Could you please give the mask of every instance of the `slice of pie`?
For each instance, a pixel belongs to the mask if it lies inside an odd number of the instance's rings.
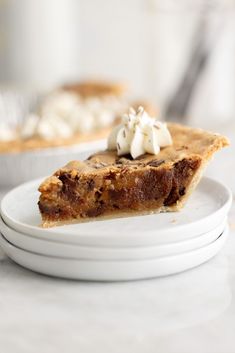
[[[45,227],[74,222],[93,219],[100,217],[118,217],[136,214],[144,214],[156,212],[177,211],[182,207],[190,194],[197,184],[204,168],[214,153],[228,144],[228,140],[223,136],[173,123],[167,124],[173,143],[169,146],[163,147],[157,155],[146,153],[134,159],[130,154],[120,156],[119,150],[115,151],[107,150],[93,155],[84,161],[72,161],[43,182],[39,188],[40,194],[39,207]]]

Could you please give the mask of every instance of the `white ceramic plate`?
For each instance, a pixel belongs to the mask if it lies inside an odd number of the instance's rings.
[[[37,190],[40,180],[34,181],[22,185],[9,192],[3,199],[1,205],[1,215],[7,225],[19,232],[43,239],[52,241],[91,246],[119,246],[123,247],[132,246],[146,246],[164,244],[186,240],[210,231],[222,223],[226,217],[231,204],[232,197],[230,191],[222,184],[209,178],[204,177],[197,188],[191,196],[186,205],[180,212],[156,214],[98,221],[69,225],[47,229],[39,227],[41,221],[37,205],[39,194]]]
[[[91,260],[137,260],[155,258],[165,256],[173,255],[197,249],[206,245],[216,240],[224,230],[227,223],[226,219],[217,227],[211,231],[190,239],[180,242],[173,243],[154,246],[144,247],[104,247],[81,246],[76,244],[68,244],[40,239],[23,234],[16,231],[6,225],[0,217],[0,231],[7,240],[14,245],[24,250],[30,251],[39,254],[58,257]]]
[[[87,143],[82,143],[77,145],[60,147],[38,149],[38,150],[13,153],[0,153],[0,164],[1,168],[0,177],[0,186],[3,187],[15,186],[27,181],[47,175],[51,175],[55,171],[62,166],[68,163],[69,160],[84,159],[86,158],[95,151],[104,149],[106,146],[106,140],[100,140]]]
[[[124,261],[80,260],[52,257],[41,255],[26,251],[12,245],[0,234],[0,244],[8,256],[14,261],[22,266],[34,271],[47,275],[65,278],[85,280],[106,281],[132,280],[162,276],[178,273],[189,269],[204,263],[217,254],[222,247],[226,239],[228,232],[228,227],[214,242],[199,249],[172,256],[135,261],[136,260]]]

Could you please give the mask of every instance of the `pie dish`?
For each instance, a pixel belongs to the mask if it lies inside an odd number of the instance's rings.
[[[48,227],[68,223],[107,217],[119,217],[137,214],[146,214],[158,212],[179,211],[199,181],[205,166],[216,151],[229,144],[228,140],[220,135],[170,122],[167,126],[170,132],[173,144],[162,148],[157,155],[147,153],[134,159],[129,155],[119,156],[117,152],[108,150],[94,154],[84,161],[72,161],[44,181],[39,188],[40,193],[39,206],[44,227]]]
[[[47,148],[66,146],[71,146],[98,140],[105,138],[110,131],[119,121],[121,116],[128,107],[127,88],[125,84],[121,83],[112,83],[100,81],[85,81],[83,82],[65,85],[46,95],[35,111],[24,117],[23,122],[19,123],[15,129],[11,130],[6,126],[0,138],[0,154],[13,153],[39,150]],[[148,102],[140,102],[150,114],[155,114],[155,108]],[[138,105],[138,102],[131,102],[134,107]]]

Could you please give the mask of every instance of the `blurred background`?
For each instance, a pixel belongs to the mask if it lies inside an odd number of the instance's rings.
[[[233,119],[235,108],[235,12],[234,1],[220,0],[182,0],[178,1],[140,0],[119,1],[115,0],[0,0],[0,79],[2,85],[10,84],[31,87],[38,89],[48,89],[62,83],[87,78],[98,78],[128,82],[134,95],[151,99],[167,116],[188,116],[194,124],[211,125],[228,122]]]
[[[0,0],[0,84],[2,88],[9,87],[39,91],[48,91],[66,82],[75,82],[85,79],[93,79],[125,82],[130,85],[131,95],[137,99],[148,99],[159,109],[163,118],[227,133],[233,140],[235,117],[235,0],[182,0],[178,1],[142,0],[128,0],[124,1],[112,0]],[[4,114],[0,114],[0,120],[4,121]]]

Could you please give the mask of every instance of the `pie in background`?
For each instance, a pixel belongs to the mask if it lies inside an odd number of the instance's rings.
[[[104,139],[114,126],[120,122],[120,118],[130,105],[136,107],[140,102],[134,102],[129,96],[127,85],[123,83],[108,82],[102,81],[85,81],[79,83],[69,84],[61,87],[52,92],[47,94],[34,111],[26,116],[19,119],[20,122],[16,128],[10,128],[6,125],[0,123],[0,153],[6,153],[27,151],[45,148],[75,145],[81,143]],[[141,103],[150,114],[155,114],[156,110],[150,102],[144,101]]]

